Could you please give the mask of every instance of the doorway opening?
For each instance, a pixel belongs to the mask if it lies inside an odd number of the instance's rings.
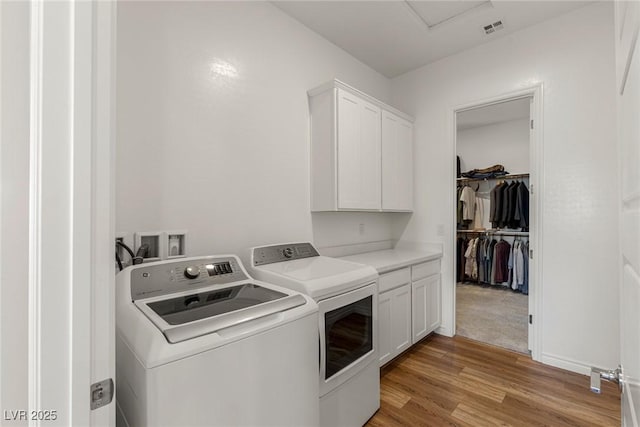
[[[456,158],[456,175],[453,181],[454,200],[453,213],[454,233],[453,300],[454,334],[533,356],[538,361],[535,320],[539,321],[537,278],[539,266],[532,258],[538,243],[539,223],[539,202],[534,195],[539,189],[539,175],[540,145],[535,126],[539,125],[541,86],[530,90],[454,109],[454,146]]]

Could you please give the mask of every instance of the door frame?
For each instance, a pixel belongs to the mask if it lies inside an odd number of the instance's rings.
[[[48,2],[44,0],[30,0],[30,79],[29,215],[28,300],[24,303],[28,313],[28,414],[43,410],[43,415],[61,425],[115,425],[115,401],[96,409],[90,408],[91,384],[110,378],[115,379],[114,254],[115,62],[116,2]],[[29,419],[29,425],[44,425],[48,420]]]
[[[456,187],[457,124],[456,123],[457,113],[524,98],[532,98],[530,116],[534,124],[530,132],[529,158],[530,166],[530,191],[531,199],[530,210],[531,216],[529,241],[533,256],[529,261],[529,314],[533,317],[533,322],[529,328],[532,360],[540,361],[542,353],[542,311],[543,292],[542,279],[543,265],[541,256],[543,245],[543,220],[542,216],[543,208],[544,180],[543,157],[544,152],[543,135],[543,83],[541,82],[529,87],[458,105],[449,109],[449,128],[452,150],[451,155],[452,173],[449,192],[450,198],[449,205],[450,233],[455,239],[457,227],[455,211]],[[442,301],[451,307],[450,316],[451,331],[454,336],[456,332],[456,256],[452,256],[449,279],[453,286],[451,301]],[[456,245],[454,240],[452,253],[456,255]]]

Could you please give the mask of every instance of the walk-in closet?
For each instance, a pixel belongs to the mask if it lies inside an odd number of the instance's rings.
[[[456,215],[456,334],[523,353],[528,353],[530,349],[528,325],[530,274],[529,270],[530,200],[530,132],[532,124],[530,114],[531,98],[526,97],[458,112],[456,118],[456,150],[458,166],[456,181],[455,209]]]

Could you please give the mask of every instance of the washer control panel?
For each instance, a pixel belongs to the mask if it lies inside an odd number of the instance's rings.
[[[240,266],[238,258],[233,257],[204,257],[187,259],[168,263],[155,263],[145,264],[131,271],[131,295],[133,300],[152,297],[218,284],[222,285],[249,279]]]
[[[253,254],[252,261],[254,266],[257,266],[274,263],[318,256],[320,255],[311,243],[305,242],[307,243],[296,243],[268,246],[253,249]]]

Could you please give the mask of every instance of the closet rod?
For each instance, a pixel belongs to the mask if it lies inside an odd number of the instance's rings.
[[[482,178],[456,178],[456,182],[471,182],[484,181],[493,180],[508,179],[527,178],[531,177],[529,173],[523,173],[521,174],[511,174],[499,176]]]
[[[521,231],[520,232],[516,231],[511,231],[489,230],[483,230],[479,231],[473,230],[457,230],[457,233],[466,234],[481,234],[490,235],[513,236],[529,236],[529,232]]]

